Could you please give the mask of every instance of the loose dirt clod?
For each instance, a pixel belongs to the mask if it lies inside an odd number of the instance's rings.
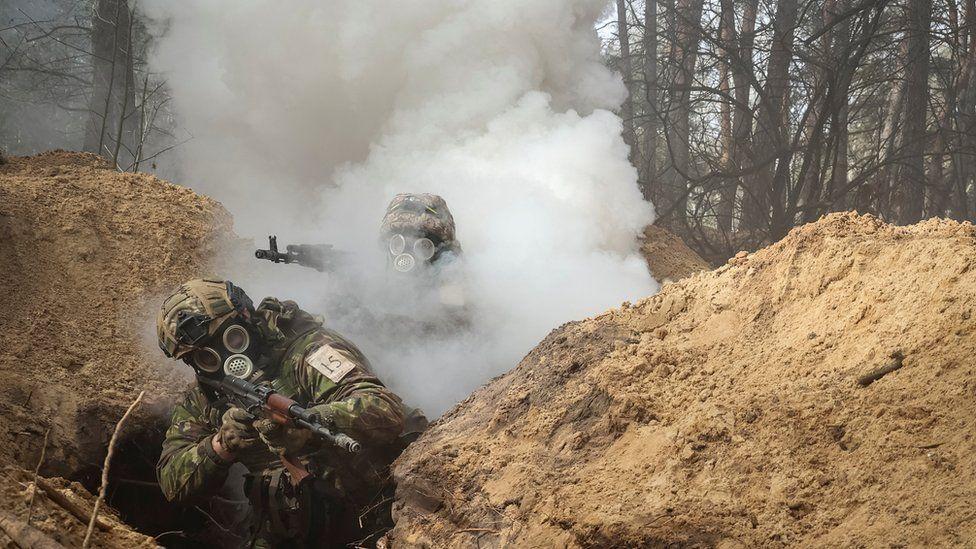
[[[153,396],[131,419],[129,433],[159,428],[172,401],[187,382],[157,350],[151,321],[161,295],[188,278],[207,274],[207,266],[227,239],[233,238],[230,216],[218,203],[146,174],[120,174],[94,155],[56,151],[26,158],[10,157],[0,170],[0,334],[0,467],[0,506],[23,520],[27,516],[32,474],[24,472],[37,464],[46,430],[51,429],[50,441],[41,475],[59,475],[84,482],[90,490],[97,489],[101,463],[115,422],[141,389]],[[81,546],[85,526],[43,489],[37,495],[31,525],[66,546]],[[122,525],[112,510],[102,510],[92,545],[103,547],[155,546],[154,542]],[[61,500],[88,519],[95,499],[76,483],[57,487]],[[116,504],[125,496],[117,489],[112,493]],[[37,484],[50,486],[53,481],[40,478]]]
[[[394,464],[399,483],[392,540],[402,546],[457,547],[577,547],[716,546],[720,547],[839,546],[973,546],[976,540],[971,502],[976,501],[976,407],[975,320],[976,296],[976,230],[970,225],[934,219],[911,227],[893,227],[871,217],[839,213],[791,232],[784,240],[754,254],[741,254],[716,271],[696,274],[664,287],[664,291],[635,305],[561,327],[550,334],[518,367],[482,388],[442,418]],[[904,366],[863,387],[852,381],[886,360],[893,347],[904,351]]]
[[[710,268],[708,263],[678,237],[665,229],[654,225],[647,225],[640,241],[641,251],[654,278],[660,282],[679,280],[693,274]]]

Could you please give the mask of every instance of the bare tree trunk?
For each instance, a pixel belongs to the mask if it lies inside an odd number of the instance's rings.
[[[125,76],[123,108],[121,110],[123,118],[123,124],[122,143],[125,149],[125,164],[131,164],[134,160],[136,147],[139,139],[140,123],[137,112],[136,97],[137,84],[135,78],[135,48],[133,38],[135,20],[134,5],[127,0],[123,0],[125,4],[123,8],[125,17],[124,24],[126,40],[124,46]]]
[[[144,77],[139,107],[139,131],[136,143],[136,149],[133,160],[132,171],[135,173],[139,172],[141,163],[143,159],[143,154],[145,142],[148,136],[149,130],[151,123],[146,107],[148,96],[148,85],[149,77],[148,74]]]
[[[629,39],[629,30],[627,22],[627,6],[625,0],[616,0],[617,14],[617,27],[620,52],[620,60],[619,69],[622,74],[627,91],[627,95],[621,107],[620,112],[624,127],[623,138],[630,148],[629,157],[633,160],[635,156],[634,112],[633,107],[633,75]]]
[[[751,191],[744,202],[743,222],[749,229],[760,230],[770,227],[773,218],[782,215],[782,197],[786,188],[774,188],[774,176],[777,170],[785,170],[785,166],[779,165],[789,160],[788,140],[786,124],[789,98],[789,71],[792,54],[798,8],[797,0],[779,0],[776,11],[771,49],[767,69],[767,78],[759,105],[759,117],[754,139],[756,161],[762,165],[751,179]]]
[[[122,148],[123,142],[133,143],[136,136],[132,128],[135,121],[132,110],[135,106],[135,91],[133,59],[131,54],[132,34],[132,14],[126,4],[123,8],[125,12],[124,17],[118,18],[118,24],[124,26],[126,38],[124,48],[120,52],[124,58],[125,64],[124,84],[121,95],[122,103],[119,111],[118,124],[112,158],[113,165],[120,169],[119,162],[119,155]]]
[[[676,24],[674,42],[672,46],[672,65],[674,69],[674,77],[671,84],[668,117],[668,124],[666,128],[667,144],[672,162],[672,169],[665,199],[666,209],[662,217],[665,223],[673,225],[683,223],[687,210],[687,187],[692,168],[690,160],[690,118],[691,112],[690,95],[697,59],[697,52],[701,35],[701,20],[703,0],[678,0],[675,9]]]
[[[908,5],[907,51],[905,97],[905,119],[903,157],[898,186],[900,192],[899,209],[897,219],[902,224],[915,223],[922,219],[926,183],[924,157],[926,146],[926,121],[928,109],[929,88],[928,83],[930,50],[929,39],[932,10],[931,0],[909,0]]]
[[[926,163],[925,176],[927,181],[924,198],[925,208],[924,217],[939,217],[945,215],[949,200],[949,194],[953,186],[951,180],[945,173],[945,156],[947,145],[941,121],[939,122]]]
[[[812,221],[827,212],[846,209],[848,195],[849,96],[856,69],[863,59],[882,19],[884,4],[873,7],[869,13],[860,18],[858,35],[852,48],[850,32],[852,27],[848,17],[837,22],[838,15],[848,11],[848,0],[840,0],[827,6],[824,15],[824,31],[823,83],[824,99],[812,131],[812,140],[799,172],[801,179],[805,177],[815,156],[819,163],[822,150],[823,161],[819,183],[825,180],[822,193],[817,197],[808,196],[808,201],[803,210],[803,221]],[[794,193],[788,206],[792,209],[798,195]],[[829,119],[830,130],[824,138],[826,124]]]
[[[902,114],[904,110],[905,80],[899,79],[893,83],[883,124],[879,138],[878,164],[879,168],[873,186],[873,206],[878,214],[889,220],[891,196],[891,185],[898,172],[898,167],[893,158],[901,146],[903,134],[899,127],[902,123]],[[899,62],[895,72],[900,72],[907,58],[907,42],[903,41],[900,47]],[[858,208],[862,213],[871,209],[872,205],[865,196]]]
[[[847,192],[849,164],[848,156],[849,152],[849,102],[848,93],[844,93],[836,98],[838,105],[831,124],[832,142],[830,162],[831,170],[827,193],[829,197],[831,211],[841,211],[846,210],[851,202]],[[839,64],[841,55],[846,60],[849,54],[851,26],[850,18],[846,18],[835,30],[832,59],[835,66]],[[849,89],[855,67],[848,67],[846,62],[844,68],[847,72],[845,87]],[[847,8],[851,3],[847,0],[842,0],[834,7],[839,11]],[[837,13],[831,15],[832,20],[836,19]]]
[[[833,15],[836,10],[836,0],[825,0],[817,29],[823,31],[820,42],[823,55],[820,59],[808,61],[808,68],[813,76],[814,89],[820,90],[820,95],[811,98],[803,130],[806,147],[804,163],[806,170],[801,173],[802,179],[799,187],[805,209],[804,222],[813,221],[819,208],[815,206],[823,200],[824,189],[823,170],[824,150],[824,129],[823,118],[827,116],[830,108],[828,95],[824,93],[832,76],[826,67],[826,62],[832,55],[834,27]]]
[[[134,54],[132,46],[132,31],[133,15],[126,0],[96,0],[93,11],[91,29],[93,64],[92,89],[89,104],[89,117],[84,144],[85,150],[116,160],[125,143],[134,143],[138,129],[138,121],[134,115],[135,108]],[[124,152],[131,156],[127,146]]]
[[[976,133],[976,0],[967,0],[965,12],[965,28],[969,30],[963,36],[962,46],[967,52],[963,74],[960,79],[958,98],[958,118],[956,125],[958,138],[952,164],[956,167],[956,195],[953,201],[953,210],[959,219],[970,219],[973,210],[970,189],[976,189]]]
[[[93,64],[92,89],[89,106],[89,118],[84,145],[86,151],[102,154],[106,127],[110,127],[112,121],[110,108],[114,84],[117,47],[117,18],[120,5],[117,0],[96,0],[93,10],[91,28]]]
[[[731,85],[731,68],[730,51],[734,49],[735,35],[735,22],[733,0],[722,0],[719,28],[719,89],[721,93],[720,102],[720,134],[721,154],[720,165],[723,172],[731,172],[734,168],[734,142],[732,116]],[[737,188],[736,180],[732,178],[723,178],[719,194],[719,202],[716,213],[719,230],[726,234],[731,233],[733,227],[734,205]]]
[[[658,44],[657,21],[657,0],[647,0],[645,5],[643,46],[644,52],[644,73],[646,104],[646,113],[642,130],[644,141],[642,192],[645,200],[653,201],[655,205],[659,204],[659,188],[656,157],[658,138],[659,115],[658,108],[658,63],[657,56]]]
[[[730,51],[731,70],[733,79],[735,104],[733,120],[732,164],[737,171],[743,170],[752,157],[751,140],[754,113],[751,107],[751,92],[755,79],[753,57],[758,0],[745,0],[743,8],[741,27],[737,42],[733,41],[732,45],[735,49]],[[742,187],[741,178],[736,178],[737,189]],[[748,199],[749,189],[746,189],[746,195],[743,199],[743,205]],[[733,0],[723,0],[729,3]]]

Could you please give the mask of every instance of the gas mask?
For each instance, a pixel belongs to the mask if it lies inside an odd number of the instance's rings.
[[[426,264],[433,258],[437,251],[437,246],[431,239],[424,237],[419,238],[409,237],[402,234],[393,234],[389,241],[389,249],[392,267],[398,272],[405,273],[413,272],[420,265]]]
[[[217,377],[222,370],[224,374],[246,379],[255,372],[255,363],[259,355],[258,339],[247,326],[236,321],[229,322],[212,337],[207,340],[209,318],[198,315],[190,315],[181,320],[177,328],[177,335],[188,345],[196,347],[183,357],[184,361],[196,370],[198,374],[210,377]]]

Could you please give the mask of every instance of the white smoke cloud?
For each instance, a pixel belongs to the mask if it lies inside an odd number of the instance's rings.
[[[167,72],[181,120],[195,137],[182,157],[191,185],[220,199],[235,213],[240,234],[257,237],[273,232],[366,252],[343,274],[328,276],[257,263],[249,273],[227,273],[256,297],[265,293],[304,299],[305,308],[337,303],[350,294],[370,315],[352,313],[353,307],[333,307],[326,315],[365,349],[383,378],[408,398],[436,415],[490,377],[511,368],[544,334],[560,324],[651,293],[657,289],[637,251],[636,237],[654,214],[640,195],[614,110],[626,93],[620,79],[603,65],[593,24],[606,6],[602,0],[433,0],[418,2],[297,0],[293,2],[149,0],[145,8],[161,25],[154,67]],[[456,276],[464,281],[468,319],[446,332],[422,333],[389,320],[406,311],[422,319],[442,310],[415,296],[416,289],[384,275],[381,260],[367,259],[377,248],[377,226],[387,203],[396,192],[432,192],[444,196],[454,215],[465,254]]]

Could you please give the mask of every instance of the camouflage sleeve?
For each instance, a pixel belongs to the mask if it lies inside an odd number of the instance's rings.
[[[161,489],[167,500],[185,502],[215,493],[224,484],[230,464],[223,461],[215,453],[211,444],[211,439],[217,429],[206,420],[208,406],[205,398],[198,388],[194,388],[185,397],[183,402],[175,407],[171,420],[171,424],[166,433],[162,451],[157,467],[157,476]]]
[[[296,365],[296,378],[304,393],[309,396],[309,406],[326,405],[330,408],[337,429],[363,442],[384,443],[394,440],[402,433],[404,426],[404,413],[402,401],[373,374],[361,353],[344,341],[319,341],[307,349],[300,364]],[[328,345],[335,364],[340,365],[334,373],[317,359],[316,352],[324,345]]]

